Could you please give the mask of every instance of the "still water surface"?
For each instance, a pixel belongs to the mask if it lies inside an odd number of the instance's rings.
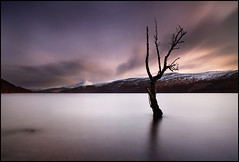
[[[152,112],[149,106],[147,94],[1,94],[1,160],[98,160],[195,160],[238,160],[238,93],[222,94],[157,94],[159,105],[165,114],[159,122],[153,122],[152,117]]]

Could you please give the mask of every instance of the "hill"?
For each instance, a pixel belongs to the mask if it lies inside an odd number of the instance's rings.
[[[32,91],[27,89],[20,87],[18,87],[7,81],[3,79],[1,79],[1,93],[29,93]]]
[[[158,80],[156,85],[157,87],[157,92],[162,93],[238,93],[238,70],[234,70],[230,71],[215,71],[200,73],[187,73],[183,74],[179,73],[168,73],[164,74],[162,78]],[[73,88],[68,88],[64,87],[60,88],[47,89],[39,91],[38,92],[52,93],[56,92],[61,93],[146,93],[146,88],[149,87],[149,78],[130,78],[128,79],[124,79],[111,82],[91,85],[83,85]]]

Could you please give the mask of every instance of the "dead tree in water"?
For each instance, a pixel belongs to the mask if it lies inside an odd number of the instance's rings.
[[[147,44],[146,42],[147,48],[147,52],[145,61],[146,65],[146,70],[148,75],[150,79],[150,86],[147,90],[149,97],[150,107],[152,108],[153,112],[153,117],[156,119],[161,118],[163,114],[163,113],[159,107],[157,101],[156,96],[157,90],[156,85],[156,81],[161,78],[165,71],[168,69],[172,71],[178,70],[178,63],[175,62],[179,59],[179,57],[175,59],[172,63],[168,65],[167,62],[168,58],[173,50],[179,49],[179,47],[177,47],[178,44],[183,43],[182,39],[186,32],[181,26],[178,26],[178,28],[176,28],[177,33],[172,35],[171,40],[170,47],[168,52],[164,59],[164,64],[162,69],[161,66],[159,50],[160,43],[158,42],[158,38],[157,23],[155,19],[155,32],[156,32],[154,37],[155,39],[155,43],[157,54],[159,70],[156,76],[152,76],[151,72],[150,72],[148,63],[149,51],[149,42],[148,25],[146,30]]]

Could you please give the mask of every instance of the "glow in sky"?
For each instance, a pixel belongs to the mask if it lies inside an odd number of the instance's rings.
[[[158,22],[160,49],[162,59],[168,50],[168,45],[172,34],[176,32],[176,28],[179,24],[188,32],[184,38],[185,43],[181,44],[180,49],[173,51],[170,57],[169,62],[180,56],[179,65],[179,73],[188,72],[192,73],[219,70],[231,70],[238,69],[238,1],[193,1],[189,2],[185,1],[153,1],[149,2],[145,1],[133,1],[129,2],[125,1],[98,2],[76,1],[57,1],[7,2],[1,2],[1,77],[19,86],[27,88],[42,88],[55,87],[75,84],[79,82],[86,81],[96,83],[131,77],[146,77],[147,75],[145,68],[146,44],[146,26],[149,26],[150,44],[150,60],[149,64],[152,72],[157,72],[157,62],[153,37],[154,35],[154,19],[156,18]]]

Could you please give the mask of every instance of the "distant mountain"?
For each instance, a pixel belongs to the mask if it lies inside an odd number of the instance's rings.
[[[64,86],[53,88],[46,89],[34,90],[34,92],[47,93],[52,93],[61,92],[59,91],[75,88],[80,86],[84,86],[87,82],[88,81],[85,80],[81,81],[78,83],[72,85]]]
[[[31,91],[27,89],[20,87],[18,87],[7,81],[3,79],[1,79],[1,93],[30,93]]]
[[[238,93],[238,70],[233,70],[231,71],[215,71],[200,73],[187,73],[183,74],[177,73],[165,73],[160,80],[158,80],[156,85],[157,87],[157,92],[162,93]],[[90,85],[83,85],[73,88],[65,88],[67,87],[48,89],[37,92],[49,92],[72,93],[145,93],[147,86],[148,88],[150,83],[149,78],[130,78],[128,79],[118,80],[113,82],[105,83]]]

